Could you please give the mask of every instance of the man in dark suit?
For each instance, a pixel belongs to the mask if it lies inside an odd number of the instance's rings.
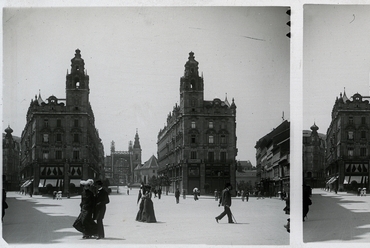
[[[225,188],[222,192],[219,202],[219,207],[220,205],[224,206],[224,210],[219,216],[215,217],[216,221],[221,220],[226,214],[228,217],[228,223],[234,223],[232,218],[232,214],[230,209],[231,203],[231,192],[232,186],[229,182],[225,184]]]
[[[109,202],[109,197],[107,191],[103,188],[103,184],[101,180],[96,180],[96,184],[98,191],[96,195],[96,201],[95,214],[94,219],[98,220],[97,221],[98,232],[98,236],[97,239],[101,239],[105,237],[104,231],[103,220],[106,210],[106,206]]]

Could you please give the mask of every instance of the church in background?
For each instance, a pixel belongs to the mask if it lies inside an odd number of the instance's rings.
[[[168,115],[166,125],[158,132],[157,143],[158,163],[159,167],[158,172],[158,176],[167,176],[171,181],[170,192],[174,192],[178,187],[181,193],[184,189],[186,193],[191,194],[195,188],[199,189],[202,194],[213,193],[215,189],[223,189],[226,182],[230,182],[235,188],[236,178],[236,158],[237,154],[236,139],[236,106],[233,99],[231,104],[228,102],[227,97],[223,100],[216,98],[212,100],[204,100],[204,83],[203,76],[199,76],[199,68],[193,52],[190,52],[185,67],[184,75],[180,79],[180,105],[175,105]]]

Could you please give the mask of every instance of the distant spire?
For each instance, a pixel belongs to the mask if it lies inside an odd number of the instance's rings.
[[[228,101],[227,97],[227,93],[225,93],[225,100],[224,101],[227,106],[230,107],[230,103]]]

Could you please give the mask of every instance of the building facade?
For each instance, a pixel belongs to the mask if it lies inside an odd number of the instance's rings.
[[[303,155],[303,181],[312,188],[324,188],[326,183],[325,170],[326,143],[326,135],[318,133],[319,127],[314,124],[310,127],[311,131],[307,130],[303,130],[303,149],[302,147]]]
[[[111,142],[111,151],[110,155],[106,156],[105,161],[105,170],[106,178],[108,178],[111,185],[131,185],[136,183],[140,183],[135,178],[134,173],[134,169],[139,165],[141,165],[142,157],[142,151],[139,138],[138,132],[136,131],[134,142],[130,141],[127,151],[116,151],[114,141]]]
[[[8,126],[5,130],[5,135],[3,135],[3,186],[6,191],[14,191],[19,190],[19,185],[20,183],[19,178],[20,156],[20,141],[19,137],[12,136],[13,130]]]
[[[290,123],[286,120],[285,120],[271,132],[264,136],[256,142],[256,158],[257,176],[259,179],[259,190],[263,195],[270,196],[278,196],[281,191],[289,192],[290,188]]]
[[[190,51],[188,60],[185,65],[184,75],[180,79],[180,105],[176,104],[168,115],[167,120],[167,125],[159,131],[157,141],[158,153],[159,175],[167,175],[172,181],[170,192],[174,192],[176,188],[183,190],[187,193],[192,193],[193,189],[197,188],[203,193],[208,193],[212,192],[216,189],[223,189],[226,182],[229,182],[235,186],[236,157],[237,153],[236,140],[236,106],[233,99],[231,105],[228,101],[227,98],[223,101],[217,98],[213,100],[209,101],[204,100],[204,83],[203,77],[199,75],[199,70],[198,63],[194,57],[194,53]]]
[[[76,49],[75,57],[71,61],[71,71],[66,76],[66,98],[62,99],[52,96],[43,101],[40,94],[32,100],[28,109],[26,119],[26,124],[21,136],[21,162],[20,175],[22,184],[27,186],[26,191],[36,194],[53,190],[61,190],[65,194],[75,190],[75,187],[80,187],[79,183],[81,179],[85,180],[89,178],[95,179],[104,177],[104,149],[98,131],[95,126],[95,118],[89,100],[89,77],[85,70],[85,65],[84,61],[81,57],[80,50]]]
[[[135,178],[135,182],[139,183],[143,182],[144,184],[148,184],[151,178],[157,178],[158,174],[157,175],[158,168],[158,166],[159,168],[157,159],[153,154],[148,161],[144,162],[144,164],[140,165],[137,166],[134,170]]]
[[[340,97],[336,99],[331,115],[331,122],[326,135],[327,152],[326,153],[326,176],[327,182],[326,187],[330,189],[339,191],[346,190],[356,190],[360,187],[369,188],[369,163],[370,157],[369,153],[370,143],[370,106],[368,97],[364,97],[357,93],[349,99],[344,91],[344,94],[340,93]]]

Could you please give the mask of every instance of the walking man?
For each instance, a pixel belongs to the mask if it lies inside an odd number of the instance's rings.
[[[179,203],[180,193],[179,189],[177,188],[175,192],[176,203],[178,204]]]
[[[224,210],[219,216],[215,217],[217,224],[219,220],[221,220],[226,214],[228,217],[228,223],[234,223],[232,218],[232,214],[230,209],[231,203],[231,194],[232,186],[229,182],[225,184],[225,188],[222,192],[219,202],[219,207],[220,205],[224,206]]]
[[[103,184],[101,180],[97,180],[96,183],[98,190],[96,197],[96,203],[95,216],[94,216],[97,221],[98,235],[97,239],[101,239],[105,237],[104,231],[103,220],[106,210],[106,206],[109,202],[109,197],[107,192],[102,186]]]

